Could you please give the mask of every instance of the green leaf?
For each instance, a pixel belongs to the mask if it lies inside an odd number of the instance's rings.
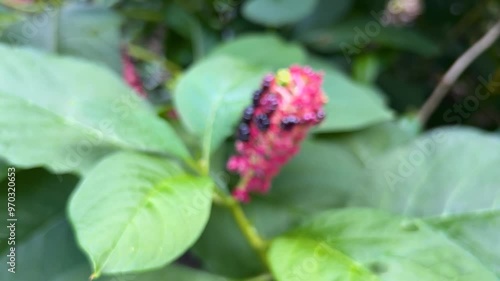
[[[293,43],[286,42],[279,37],[273,34],[255,34],[240,36],[234,40],[225,43],[216,48],[212,53],[212,55],[220,55],[231,56],[244,61],[252,65],[260,66],[269,70],[270,71],[274,71],[280,68],[286,68],[293,64],[301,64],[305,63],[307,54],[301,46]]]
[[[29,17],[9,28],[0,40],[5,42],[31,46],[36,48],[67,55],[71,55],[80,57],[91,60],[97,63],[103,63],[112,69],[117,73],[121,73],[120,44],[120,28],[122,21],[119,15],[112,10],[83,3],[69,3],[58,9],[47,10]]]
[[[364,167],[369,168],[376,167],[378,164],[377,158],[387,152],[398,147],[406,144],[416,138],[419,133],[418,124],[413,124],[413,121],[408,118],[401,118],[403,119],[381,123],[359,131],[345,134],[337,134],[334,138],[330,138],[343,147],[345,151],[349,151],[362,163]]]
[[[500,250],[496,245],[500,245],[500,214],[500,177],[496,166],[500,161],[500,155],[491,152],[500,150],[500,139],[496,136],[483,133],[476,129],[456,128],[451,127],[432,131],[407,145],[374,159],[367,180],[371,184],[368,196],[366,190],[361,192],[356,204],[380,208],[407,215],[429,217],[432,224],[445,232],[458,243],[473,254],[499,276]]]
[[[23,48],[11,48],[0,45],[0,55],[3,59],[0,68],[0,97],[3,101],[0,105],[0,125],[3,129],[0,135],[0,155],[13,164],[24,168],[44,166],[55,172],[85,171],[104,155],[118,149],[142,150],[154,153],[167,153],[184,158],[190,157],[187,150],[170,126],[155,115],[152,109],[117,77],[107,70],[89,63],[69,58],[60,58]]]
[[[204,178],[198,178],[187,174],[177,165],[166,160],[133,153],[119,153],[106,158],[88,173],[72,197],[69,208],[69,215],[76,232],[79,243],[91,259],[95,274],[130,272],[158,268],[172,261],[183,253],[195,242],[205,226],[209,216],[211,201],[211,180]]]
[[[319,126],[315,132],[326,132],[349,131],[360,129],[379,123],[393,119],[393,113],[385,104],[381,97],[379,91],[372,87],[354,82],[344,74],[327,64],[316,59],[312,59],[309,63],[315,70],[324,72],[324,81],[323,88],[329,98],[329,102],[325,105],[326,118]]]
[[[5,202],[5,211],[0,212],[0,219],[5,222],[9,218],[7,210],[7,193],[14,191],[15,195],[15,217],[18,219],[16,223],[16,238],[17,242],[27,239],[42,228],[57,218],[61,217],[64,212],[67,200],[70,194],[77,183],[77,178],[70,175],[57,175],[51,174],[42,169],[22,170],[17,168],[14,173],[10,173],[9,178],[14,179],[14,190],[7,190],[9,179],[4,179],[0,184],[3,188],[0,194],[0,202]],[[8,235],[7,231],[3,229],[0,232],[0,239],[7,239]],[[6,243],[0,245],[0,251],[6,250],[10,246]],[[7,176],[7,167],[0,171]]]
[[[301,0],[250,0],[243,3],[242,13],[245,18],[253,22],[264,25],[277,27],[297,22],[312,13],[318,1],[314,0],[303,1]]]
[[[45,280],[49,281],[62,280],[87,280],[90,274],[90,267],[85,264],[85,257],[79,250],[75,244],[72,232],[67,222],[61,217],[47,221],[46,224],[39,228],[27,239],[23,241],[17,240],[15,253],[16,259],[15,274],[7,271],[10,251],[3,251],[0,261],[5,266],[0,272],[0,279],[7,281],[34,281]],[[69,279],[61,279],[60,277],[67,274],[72,271],[77,267],[81,267],[79,278]],[[21,221],[22,217],[18,220]]]
[[[5,265],[4,270],[0,271],[0,280],[38,281],[42,275],[45,280],[50,280],[68,267],[85,260],[84,256],[78,250],[73,241],[73,236],[63,217],[67,199],[78,179],[70,175],[53,175],[42,169],[22,170],[16,167],[15,174],[11,173],[10,178],[15,178],[15,217],[15,240],[6,240],[10,235],[10,230],[4,226],[0,231],[0,239],[10,243],[2,243],[0,247],[1,258],[0,262]],[[6,256],[11,254],[10,248],[14,246],[16,249],[15,253],[16,263],[15,275],[9,272],[7,263],[11,258]],[[7,209],[7,193],[13,190],[7,190],[9,180],[5,179],[0,185],[5,187],[0,194],[0,202],[4,202]],[[8,212],[0,212],[0,220],[7,222]],[[3,170],[6,175],[8,170]]]
[[[166,15],[165,20],[168,26],[173,30],[178,33],[186,39],[191,40],[194,48],[193,53],[196,58],[200,58],[204,56],[207,46],[205,46],[204,37],[206,35],[204,32],[203,27],[200,21],[196,16],[189,12],[179,5],[174,3],[170,3],[166,9]]]
[[[424,56],[431,56],[436,55],[439,51],[437,44],[415,30],[407,28],[403,28],[392,26],[384,26],[379,22],[378,18],[372,18],[356,19],[347,21],[330,28],[322,28],[314,29],[302,34],[299,39],[310,47],[318,51],[325,52],[336,52],[341,51],[350,63],[350,56],[361,54],[363,49],[370,45],[376,45],[392,49],[408,51]]]
[[[304,19],[300,22],[296,24],[296,28],[295,33],[300,35],[308,32],[312,29],[323,27],[331,26],[341,20],[350,12],[354,2],[353,0],[338,0],[334,1],[328,0],[319,0],[314,10],[308,17]]]
[[[489,268],[500,278],[500,235],[500,209],[481,212],[473,212],[469,214],[439,218],[434,218],[428,219],[429,223],[436,228],[446,232],[450,238],[477,257],[483,264]]]
[[[376,164],[368,176],[368,180],[371,184],[369,193],[363,192],[366,196],[361,197],[359,203],[388,210],[406,215],[419,216],[453,215],[476,211],[496,209],[500,208],[500,175],[497,171],[496,164],[500,162],[500,155],[492,152],[500,150],[500,139],[496,136],[486,134],[471,128],[454,128],[450,127],[432,131],[417,139],[410,144],[395,150],[374,160]]]
[[[276,179],[273,180],[271,192],[266,196],[273,202],[292,207],[303,212],[312,212],[331,208],[344,206],[351,198],[353,191],[362,189],[360,178],[362,174],[359,172],[363,167],[357,158],[336,141],[328,140],[310,140],[303,143],[300,152],[291,162],[286,165]]]
[[[383,212],[369,209],[344,209],[340,211],[330,211],[315,217],[290,234],[276,239],[272,242],[268,254],[271,269],[277,280],[306,280],[310,281],[353,280],[415,281],[426,280],[430,281],[455,280],[480,280],[497,281],[496,277],[467,252],[457,246],[444,235],[435,231],[420,220],[411,220],[390,215]]]
[[[234,128],[240,117],[244,108],[251,103],[252,92],[259,87],[259,82],[265,71],[260,68],[252,66],[235,58],[223,56],[213,56],[195,65],[181,79],[176,89],[174,100],[182,121],[188,131],[200,138],[203,155],[203,159],[208,163],[209,156],[226,138],[234,133]]]

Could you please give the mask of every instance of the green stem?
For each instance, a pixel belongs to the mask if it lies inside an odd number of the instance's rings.
[[[260,235],[257,230],[252,223],[248,218],[244,212],[239,202],[230,196],[222,192],[215,186],[215,195],[216,201],[229,209],[238,226],[240,230],[243,234],[251,247],[255,250],[261,259],[264,265],[267,267],[267,260],[266,255],[267,247],[267,243]]]
[[[241,231],[250,245],[257,253],[266,267],[268,267],[266,253],[268,244],[260,235],[252,223],[245,214],[239,202],[229,195],[222,191],[216,186],[214,184],[214,202],[222,205],[226,207],[231,211],[232,215]],[[196,162],[187,163],[193,168],[202,175],[208,176],[210,171],[208,165],[202,161]],[[244,177],[241,181],[246,181]]]
[[[264,240],[259,234],[256,229],[250,221],[246,216],[240,204],[234,200],[232,200],[232,203],[228,206],[237,224],[244,235],[254,250],[258,253],[265,265],[267,264],[267,260],[266,255],[267,244]]]

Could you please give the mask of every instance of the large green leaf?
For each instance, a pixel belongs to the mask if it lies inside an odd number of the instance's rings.
[[[444,235],[434,230],[421,221],[396,217],[380,211],[368,209],[344,209],[340,211],[331,211],[315,217],[290,234],[276,239],[272,242],[268,255],[272,271],[278,281],[299,280],[317,281],[344,280],[418,281],[423,280],[434,281],[450,280],[471,281],[476,280],[493,281],[497,280],[493,273],[488,271],[481,263],[466,251],[457,246]]]
[[[178,84],[174,98],[175,103],[183,123],[189,131],[200,138],[204,160],[208,160],[209,154],[223,142],[225,138],[233,134],[234,128],[240,117],[245,106],[251,103],[252,92],[259,87],[259,82],[265,71],[259,67],[255,67],[235,58],[224,56],[214,56],[197,64],[188,71]]]
[[[355,82],[338,70],[327,64],[316,59],[310,59],[309,64],[317,71],[323,70],[324,74],[324,83],[323,88],[327,95],[329,100],[325,107],[327,117],[320,125],[316,131],[323,132],[350,131],[363,128],[378,123],[393,119],[393,112],[387,107],[378,90],[371,86],[365,85]]]
[[[91,259],[95,274],[129,272],[158,268],[174,260],[191,246],[201,233],[209,217],[211,202],[211,181],[205,178],[199,178],[188,175],[176,164],[165,160],[138,154],[120,153],[111,156],[99,163],[84,179],[71,199],[69,210],[69,215],[76,232],[79,243]]]
[[[306,33],[312,29],[330,26],[343,19],[350,11],[355,1],[351,0],[338,0],[334,1],[328,0],[319,0],[313,12],[307,17],[295,25],[295,34],[301,34]]]
[[[0,212],[0,220],[7,222],[7,218],[15,219],[15,245],[10,244],[14,240],[6,240],[10,235],[10,230],[4,226],[0,231],[0,239],[10,243],[2,243],[0,247],[1,258],[0,262],[5,265],[4,270],[0,271],[0,280],[37,281],[43,276],[45,280],[49,280],[61,271],[78,263],[84,261],[84,257],[77,249],[74,244],[72,234],[63,217],[67,199],[77,181],[74,176],[66,175],[53,175],[41,169],[23,170],[16,168],[15,175],[11,173],[9,178],[14,179],[15,185],[15,217],[7,217],[8,212]],[[15,254],[16,260],[15,275],[7,271],[10,252],[12,245],[16,248]],[[4,187],[0,195],[0,202],[4,202],[7,209],[7,193],[14,190],[7,190],[8,178],[0,183]],[[3,170],[6,174],[8,170]]]
[[[64,213],[66,202],[71,192],[77,183],[77,178],[70,175],[53,175],[44,170],[40,169],[24,170],[16,169],[15,173],[11,173],[9,178],[14,180],[15,185],[14,190],[7,190],[9,180],[5,179],[0,183],[3,188],[0,194],[0,202],[5,202],[5,208],[7,208],[7,192],[15,192],[15,218],[17,218],[16,227],[16,238],[17,242],[27,239],[45,225],[59,217]],[[1,211],[0,216],[1,221],[7,221],[9,212]],[[9,234],[5,228],[0,231],[0,239],[6,239]],[[0,245],[0,252],[10,247],[5,243]],[[0,171],[7,175],[6,168]]]
[[[105,154],[117,149],[131,149],[159,153],[167,153],[184,158],[189,156],[186,149],[169,125],[157,117],[148,105],[142,100],[117,77],[107,70],[86,62],[68,58],[60,58],[28,49],[0,46],[0,56],[2,60],[0,67],[0,126],[3,130],[0,134],[0,155],[16,166],[24,167],[45,166],[54,171],[61,172],[85,170]]]
[[[302,144],[301,152],[288,164],[284,168],[272,184],[272,188],[268,196],[274,202],[279,202],[286,206],[290,206],[297,210],[308,212],[343,206],[348,202],[356,190],[362,189],[360,180],[361,174],[362,164],[357,157],[344,148],[341,144],[333,140],[311,140]]]
[[[304,0],[250,0],[243,3],[242,13],[245,18],[253,22],[269,26],[281,26],[299,21],[307,16],[314,11],[314,9],[318,1],[314,0],[302,1]]]
[[[333,137],[329,136],[326,138],[333,140],[343,147],[344,151],[348,151],[362,163],[364,167],[369,169],[376,168],[378,164],[377,158],[391,150],[406,144],[415,139],[420,131],[420,126],[418,121],[408,118],[402,118],[400,119],[378,124],[362,130],[350,133],[337,134]]]
[[[480,261],[491,269],[497,276],[500,280],[500,209],[482,212],[475,212],[468,214],[439,218],[434,218],[427,220],[436,228],[446,232],[450,238],[454,239],[456,242],[476,256]]]
[[[284,41],[284,40],[273,34],[255,34],[239,36],[235,40],[226,42],[215,49],[212,53],[212,55],[222,55],[235,57],[250,64],[263,67],[270,71],[288,67],[293,64],[302,64],[306,62],[306,52],[300,45]]]
[[[16,264],[15,273],[8,272],[6,267],[10,257],[6,256],[10,254],[10,251],[3,251],[1,261],[4,268],[0,272],[0,279],[6,281],[35,281],[46,280],[48,281],[59,280],[60,276],[83,264],[84,265],[85,273],[79,276],[81,278],[67,279],[64,280],[87,280],[90,274],[90,267],[85,264],[85,257],[78,249],[74,241],[73,234],[68,224],[63,218],[60,217],[46,222],[46,224],[39,228],[27,239],[16,241]]]
[[[398,213],[415,216],[431,216],[459,214],[481,210],[500,209],[500,175],[496,166],[500,161],[500,154],[494,152],[500,150],[500,139],[496,136],[486,134],[472,128],[449,128],[433,130],[411,143],[376,159],[376,165],[370,174],[368,180],[372,184],[366,187],[369,192],[365,192],[365,196],[360,199],[362,204],[385,209]]]
[[[44,10],[43,12],[28,17],[24,20],[10,27],[0,39],[5,42],[31,46],[36,48],[68,55],[76,56],[88,59],[98,63],[103,63],[118,73],[121,73],[120,46],[120,31],[121,19],[119,15],[112,10],[83,3],[69,3],[58,9]]]
[[[376,207],[407,215],[430,217],[430,222],[438,228],[444,231],[458,243],[468,250],[500,276],[500,249],[496,246],[500,244],[500,214],[500,177],[497,166],[500,161],[500,155],[494,152],[500,150],[500,139],[496,136],[483,133],[475,129],[455,128],[446,128],[432,131],[411,143],[380,157],[373,159],[367,182],[371,183],[368,190],[360,193],[358,204]]]

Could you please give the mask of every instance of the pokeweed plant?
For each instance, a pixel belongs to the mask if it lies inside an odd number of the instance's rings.
[[[460,127],[440,128],[421,134],[422,121],[406,117],[396,118],[378,88],[369,83],[352,80],[328,61],[311,54],[301,46],[267,32],[242,36],[217,46],[181,74],[180,66],[132,44],[121,50],[116,42],[106,45],[112,52],[76,52],[71,40],[61,40],[59,50],[79,58],[24,47],[0,45],[0,154],[3,166],[16,166],[19,190],[17,196],[21,210],[19,216],[16,276],[1,270],[0,280],[59,280],[160,281],[166,280],[207,281],[322,281],[341,280],[364,281],[444,281],[499,281],[500,271],[499,155],[500,137],[476,129]],[[317,1],[308,1],[307,7],[257,0],[244,2],[243,13],[249,21],[276,27],[294,22],[314,7]],[[176,75],[169,109],[152,107],[150,102],[151,88],[132,58],[160,61]],[[364,80],[373,80],[376,60],[371,56],[356,58],[356,74]],[[91,29],[93,35],[103,33],[110,39],[118,27],[114,13],[105,8],[96,24],[116,28],[112,30]],[[61,9],[61,21],[72,19],[93,25],[85,20],[89,7],[77,9],[71,4]],[[434,45],[412,33],[409,37],[427,49],[391,40],[415,52],[432,52]],[[326,32],[320,30],[301,39],[306,44],[326,49],[325,42],[307,37]],[[197,22],[179,7],[171,9],[188,21],[192,30],[200,30]],[[2,264],[10,263],[12,249],[2,246]],[[72,34],[68,24],[57,30],[56,34]],[[272,17],[266,17],[259,7],[268,7]],[[173,18],[169,24],[185,32]],[[367,62],[371,73],[362,73]]]

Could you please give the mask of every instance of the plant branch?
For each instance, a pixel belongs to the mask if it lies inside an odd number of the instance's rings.
[[[496,41],[500,35],[500,21],[498,21],[484,36],[459,57],[448,70],[430,96],[420,110],[419,114],[419,118],[422,124],[425,124],[447,93],[450,88],[456,81],[463,72],[473,61]]]
[[[263,264],[267,266],[267,261],[266,254],[267,244],[265,240],[261,237],[256,229],[251,222],[247,217],[244,212],[240,204],[236,200],[229,196],[223,194],[222,197],[224,201],[224,205],[230,210],[239,228],[252,248],[256,251],[262,260]]]
[[[252,248],[257,252],[263,263],[266,267],[268,266],[266,257],[267,243],[259,234],[257,230],[252,223],[247,217],[244,212],[239,202],[237,201],[229,195],[223,192],[216,186],[214,186],[214,202],[228,208],[229,209],[239,228]],[[192,167],[199,173],[203,175],[209,175],[209,168],[199,163],[187,163]]]

